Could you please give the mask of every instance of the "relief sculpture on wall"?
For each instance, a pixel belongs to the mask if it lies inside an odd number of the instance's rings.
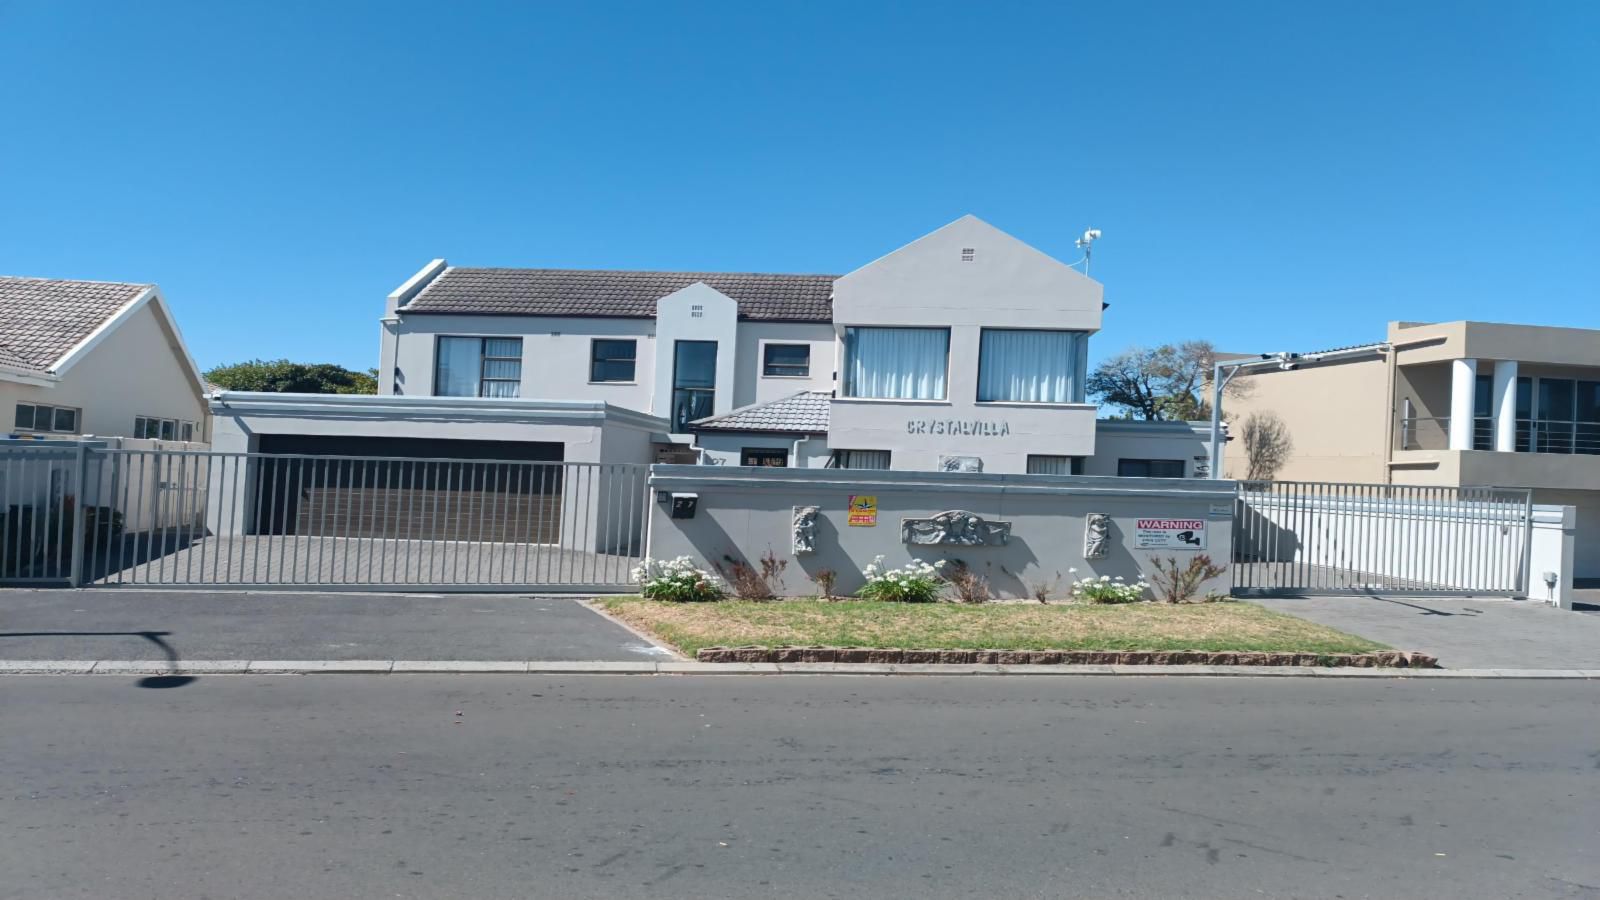
[[[1087,560],[1108,557],[1109,545],[1110,515],[1101,513],[1089,513],[1086,518],[1084,536],[1084,545],[1083,558]]]
[[[793,510],[792,529],[792,552],[797,555],[815,553],[817,522],[819,506],[794,506]]]
[[[974,513],[962,510],[951,510],[926,518],[902,518],[902,539],[904,543],[920,545],[985,546],[1005,545],[1009,542],[1011,522],[988,521]]]

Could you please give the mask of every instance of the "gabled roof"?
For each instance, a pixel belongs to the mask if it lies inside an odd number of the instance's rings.
[[[489,268],[447,267],[398,311],[413,314],[524,315],[654,318],[657,300],[700,281],[737,301],[741,319],[776,321],[830,322],[834,275]]]
[[[154,286],[147,284],[61,280],[0,276],[0,363],[10,368],[43,375],[55,371],[71,351],[85,342],[126,307],[149,292]]]
[[[692,432],[827,434],[829,428],[831,392],[805,391],[776,400],[744,407],[719,416],[710,417],[689,423],[688,428]]]

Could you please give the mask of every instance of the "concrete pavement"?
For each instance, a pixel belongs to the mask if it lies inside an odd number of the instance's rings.
[[[59,660],[486,660],[615,661],[669,659],[673,657],[630,630],[571,599],[500,595],[170,591],[96,588],[81,590],[0,590],[0,659]]]
[[[1334,681],[1291,679],[654,678],[353,675],[339,678],[202,678],[171,690],[143,690],[135,678],[43,678],[6,681],[0,750],[0,897],[236,898],[317,897],[1227,897],[1591,897],[1600,889],[1595,747],[1600,746],[1600,693],[1578,682]]]
[[[1303,598],[1252,598],[1252,602],[1396,647],[1420,649],[1438,657],[1442,667],[1454,669],[1600,669],[1600,616],[1559,609],[1534,601],[1440,597],[1324,596]]]

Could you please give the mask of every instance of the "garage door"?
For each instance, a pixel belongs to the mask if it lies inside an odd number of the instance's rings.
[[[393,537],[424,541],[559,543],[563,489],[562,444],[543,442],[462,441],[443,439],[266,435],[261,438],[262,465],[256,484],[262,500],[257,505],[257,533],[366,538]]]

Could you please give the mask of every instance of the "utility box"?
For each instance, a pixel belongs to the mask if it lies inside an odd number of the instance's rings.
[[[698,501],[698,495],[693,493],[672,493],[670,503],[670,518],[677,519],[691,519],[695,517]]]

